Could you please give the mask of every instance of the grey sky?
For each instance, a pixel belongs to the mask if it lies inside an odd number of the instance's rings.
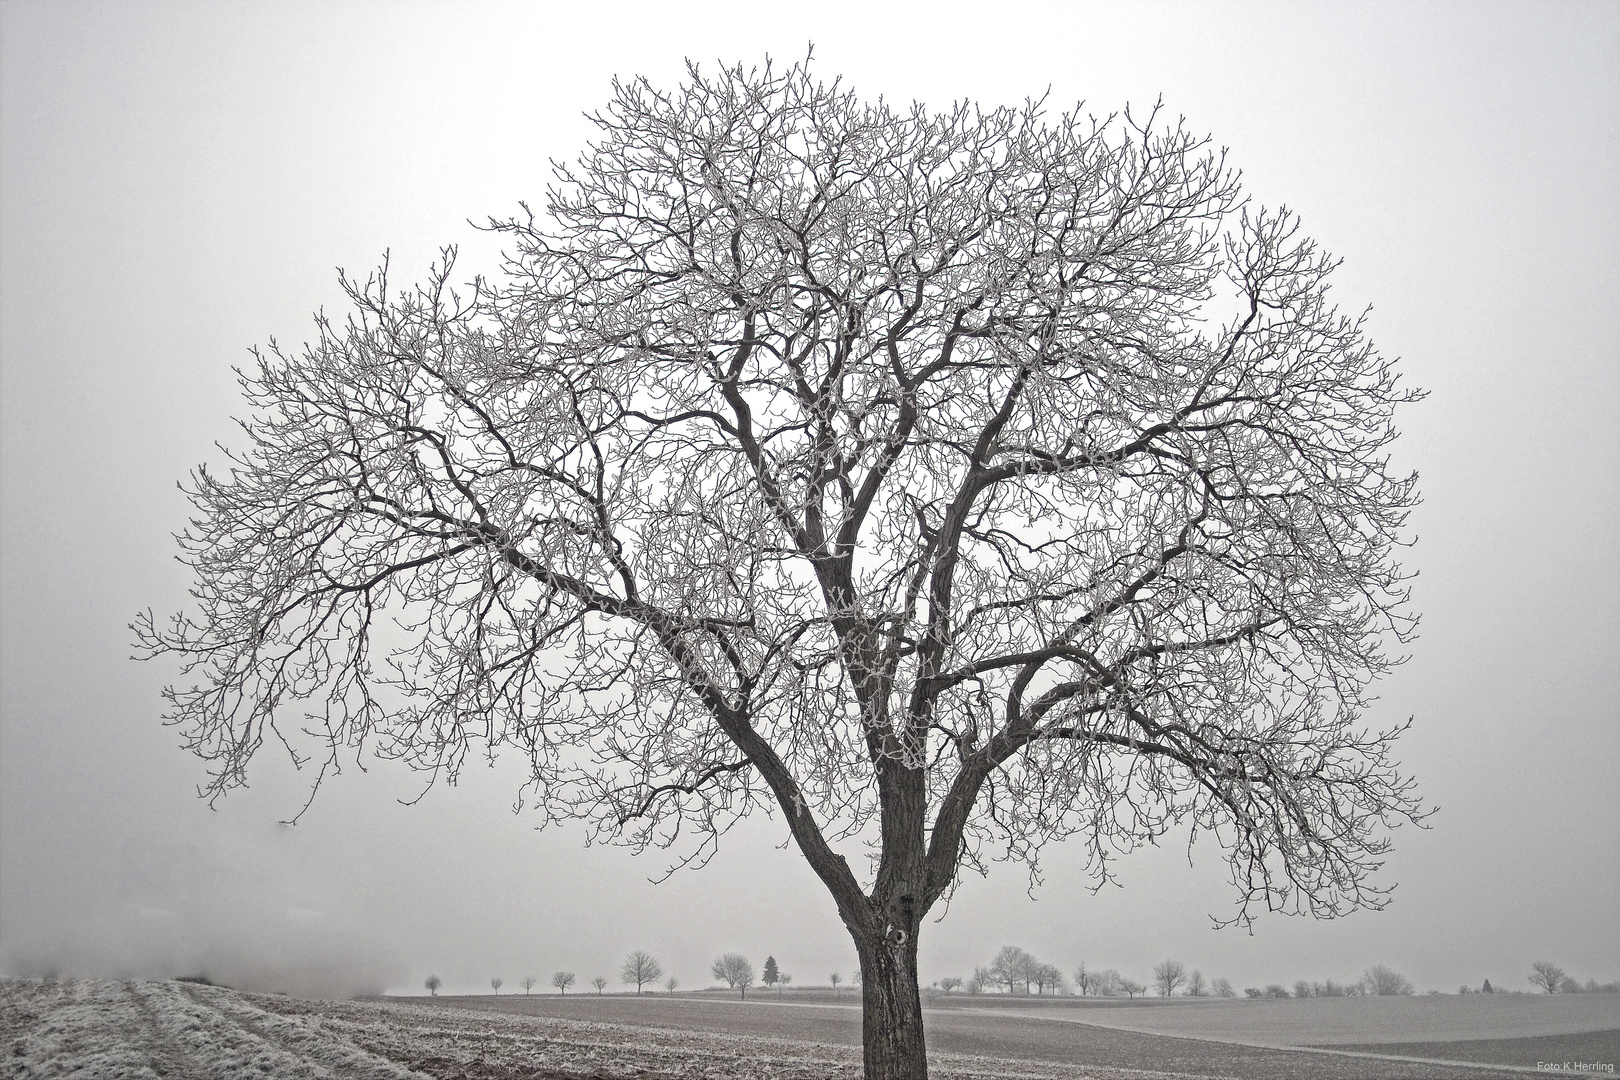
[[[537,832],[510,808],[520,778],[501,765],[405,808],[417,781],[391,766],[346,770],[292,830],[307,780],[267,750],[245,790],[211,812],[193,796],[203,771],[156,720],[171,669],[130,663],[128,621],[138,609],[177,610],[188,585],[169,538],[188,513],[173,484],[231,434],[238,401],[230,369],[253,343],[308,337],[314,308],[341,310],[334,267],[364,274],[390,248],[397,281],[416,280],[443,243],[462,243],[465,272],[495,272],[492,243],[465,223],[542,201],[547,159],[575,156],[615,74],[675,83],[684,61],[797,59],[813,39],[820,73],[893,101],[1013,103],[1050,89],[1054,109],[1083,98],[1099,114],[1156,99],[1228,148],[1254,199],[1298,210],[1309,233],[1345,259],[1335,294],[1349,310],[1372,304],[1372,337],[1431,398],[1405,412],[1399,462],[1422,473],[1416,602],[1426,619],[1411,662],[1385,683],[1375,724],[1417,716],[1398,754],[1440,812],[1428,833],[1404,829],[1380,880],[1400,883],[1392,909],[1328,923],[1268,917],[1250,935],[1207,928],[1232,902],[1213,852],[1143,851],[1121,865],[1122,886],[1091,896],[1060,846],[1033,901],[1016,867],[969,881],[922,941],[922,979],[965,973],[1010,942],[1071,970],[1081,959],[1142,978],[1167,955],[1241,985],[1354,976],[1371,963],[1392,963],[1425,989],[1482,981],[1524,990],[1531,960],[1551,957],[1579,977],[1620,978],[1620,357],[1620,9],[1611,4],[1008,4],[994,23],[975,5],[818,4],[814,20],[756,5],[617,5],[609,22],[576,4],[6,4],[1,8],[0,285],[0,970],[143,974],[197,970],[270,988],[332,990],[377,983],[408,992],[435,970],[453,992],[563,969],[613,978],[630,948],[652,950],[686,986],[704,985],[715,954],[773,955],[802,985],[852,970],[853,951],[828,898],[771,819],[749,822],[706,870],[650,886],[663,861],[584,846],[580,832]]]

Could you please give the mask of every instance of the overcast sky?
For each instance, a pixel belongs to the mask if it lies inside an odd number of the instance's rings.
[[[204,770],[157,719],[173,669],[127,661],[134,613],[180,609],[188,582],[171,539],[189,512],[174,484],[232,434],[238,399],[231,369],[253,344],[309,337],[315,308],[341,309],[336,267],[363,274],[391,249],[395,278],[419,276],[441,244],[460,243],[466,274],[496,270],[492,241],[467,225],[542,199],[548,160],[574,157],[616,74],[675,84],[684,62],[796,60],[813,40],[819,73],[894,102],[1015,104],[1034,94],[1103,113],[1156,100],[1228,149],[1254,199],[1296,209],[1310,233],[1344,260],[1334,295],[1346,309],[1372,305],[1371,337],[1430,398],[1402,415],[1398,463],[1421,473],[1416,603],[1425,620],[1411,662],[1383,684],[1374,725],[1417,717],[1397,755],[1440,811],[1430,832],[1403,829],[1379,882],[1398,885],[1392,908],[1327,923],[1268,916],[1250,934],[1208,927],[1233,901],[1213,854],[1170,845],[1123,861],[1120,887],[1089,894],[1075,852],[1052,848],[1040,889],[1014,866],[968,882],[920,943],[923,981],[968,973],[1007,943],[1072,971],[1081,960],[1142,979],[1167,956],[1239,985],[1355,977],[1372,963],[1392,964],[1425,989],[1491,982],[1525,990],[1531,961],[1548,957],[1580,978],[1620,979],[1620,156],[1620,6],[1613,4],[1040,4],[960,5],[53,3],[1,7],[0,284],[0,972],[157,975],[197,972],[267,990],[417,989],[432,971],[454,992],[564,969],[613,979],[627,950],[649,949],[689,988],[723,950],[776,959],[802,985],[852,971],[855,955],[830,900],[770,818],[733,833],[709,868],[653,886],[660,859],[593,847],[511,811],[521,775],[501,764],[407,808],[415,778],[389,766],[347,770],[292,829],[308,780],[266,750],[242,790],[211,811],[194,796]]]

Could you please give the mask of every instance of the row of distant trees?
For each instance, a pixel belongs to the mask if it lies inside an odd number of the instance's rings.
[[[1180,994],[1193,997],[1237,997],[1231,981],[1223,977],[1208,980],[1200,970],[1189,970],[1181,961],[1168,959],[1154,966],[1152,983],[1143,984],[1112,969],[1090,969],[1083,961],[1073,973],[1072,991],[1061,969],[1016,946],[1003,946],[988,966],[976,967],[972,979],[946,978],[934,984],[948,992],[961,987],[976,995],[990,989],[1003,989],[1010,994],[1075,993],[1084,996],[1135,996],[1153,991],[1164,997]],[[1330,979],[1324,982],[1296,981],[1292,990],[1280,984],[1244,989],[1246,997],[1323,997],[1412,994],[1413,986],[1403,975],[1382,964],[1367,969],[1359,979],[1342,983]]]
[[[1016,946],[1004,946],[987,966],[976,967],[972,977],[966,981],[953,977],[939,980],[936,985],[947,992],[962,988],[975,995],[991,989],[1004,989],[1008,993],[1043,994],[1071,993],[1063,970]],[[1188,971],[1180,961],[1168,960],[1155,966],[1152,986],[1163,996],[1170,996],[1183,986],[1190,996],[1236,996],[1228,979],[1207,980],[1201,971]],[[1149,986],[1123,975],[1113,969],[1092,969],[1082,962],[1073,974],[1072,992],[1086,996],[1134,996],[1147,993]]]
[[[1620,993],[1620,980],[1601,984],[1590,978],[1584,985],[1578,982],[1556,963],[1546,960],[1534,961],[1528,980],[1531,984],[1547,993]],[[1481,992],[1490,992],[1488,979]]]
[[[660,960],[644,950],[635,950],[628,955],[620,970],[620,982],[634,985],[639,996],[647,986],[657,986],[662,978],[662,986],[671,994],[679,987],[679,980],[673,976],[666,978]],[[712,975],[730,988],[740,990],[745,999],[748,987],[753,985],[757,976],[752,963],[741,954],[727,953],[717,958],[711,967]],[[784,987],[792,982],[792,975],[781,971],[774,957],[767,957],[762,980],[766,985]],[[558,970],[552,977],[550,984],[563,994],[577,981],[576,973]],[[423,985],[435,996],[443,982],[436,974],[431,974]],[[610,983],[604,976],[595,976],[590,983],[600,995]],[[527,995],[540,980],[531,974],[519,982]],[[497,995],[504,984],[504,978],[495,977],[489,981]],[[837,972],[830,976],[835,989],[841,980]]]
[[[1409,995],[1414,992],[1413,984],[1404,975],[1385,965],[1375,965],[1366,970],[1359,979],[1340,982],[1330,979],[1320,982],[1296,980],[1291,988],[1275,983],[1260,987],[1245,988],[1244,995],[1250,998],[1296,998],[1362,996],[1394,996]]]
[[[1166,960],[1154,966],[1152,984],[1142,984],[1111,969],[1091,970],[1083,961],[1073,974],[1072,992],[1083,996],[1136,996],[1154,990],[1161,996],[1236,997],[1236,990],[1227,978],[1206,979],[1201,970],[1188,970],[1180,960]],[[934,985],[948,993],[963,989],[972,994],[1004,988],[1008,994],[1058,994],[1071,992],[1062,970],[1017,946],[1004,946],[986,967],[977,967],[969,980],[953,976],[940,979]],[[1247,998],[1295,998],[1414,994],[1412,982],[1387,965],[1373,965],[1359,979],[1342,982],[1297,980],[1290,988],[1278,983],[1244,989]],[[780,991],[792,983],[792,974],[781,971],[774,956],[767,957],[762,974],[742,954],[724,953],[711,964],[711,975],[744,998],[756,979]],[[1528,981],[1548,993],[1620,993],[1620,981],[1600,984],[1594,978],[1581,985],[1554,962],[1536,960]],[[646,986],[662,986],[672,994],[680,984],[674,976],[665,979],[661,963],[650,953],[637,949],[628,955],[620,970],[620,982],[635,985],[638,996]],[[575,972],[559,971],[553,974],[550,984],[563,994],[576,982]],[[1458,993],[1502,993],[1486,980],[1478,991],[1464,985]],[[590,981],[600,995],[610,983],[607,978],[598,975]],[[435,995],[443,982],[431,974],[424,985]],[[836,970],[828,975],[836,995],[844,979]],[[519,983],[528,994],[540,980],[528,975]],[[498,995],[505,980],[495,976],[489,983]],[[849,981],[860,984],[858,972]]]
[[[628,955],[620,971],[621,982],[635,985],[637,994],[641,994],[645,986],[655,985],[665,976],[661,964],[653,955],[641,950],[636,950]],[[557,971],[551,977],[551,985],[563,994],[577,982],[575,972]],[[423,985],[435,996],[443,982],[436,974],[431,974]],[[595,976],[590,983],[600,995],[610,983],[604,976]],[[527,994],[541,981],[531,974],[519,982]],[[680,983],[672,976],[661,984],[672,994]],[[490,979],[491,986],[497,995],[505,982],[501,976]]]

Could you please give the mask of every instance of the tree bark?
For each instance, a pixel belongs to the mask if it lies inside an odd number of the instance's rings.
[[[887,932],[870,938],[854,937],[861,964],[863,1004],[863,1048],[865,1080],[927,1080],[927,1065],[917,969],[916,924],[903,927],[888,927]]]

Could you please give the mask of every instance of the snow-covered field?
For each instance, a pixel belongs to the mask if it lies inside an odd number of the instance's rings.
[[[473,1080],[604,1080],[610,1078],[733,1080],[856,1080],[861,1074],[859,1049],[786,1039],[642,1027],[400,1001],[309,1001],[178,982],[54,981],[0,979],[0,1075],[21,1080],[157,1080],[324,1078],[355,1080],[458,1077]],[[1122,1077],[1123,1072],[945,1054],[931,1060],[931,1073],[942,1080]]]

